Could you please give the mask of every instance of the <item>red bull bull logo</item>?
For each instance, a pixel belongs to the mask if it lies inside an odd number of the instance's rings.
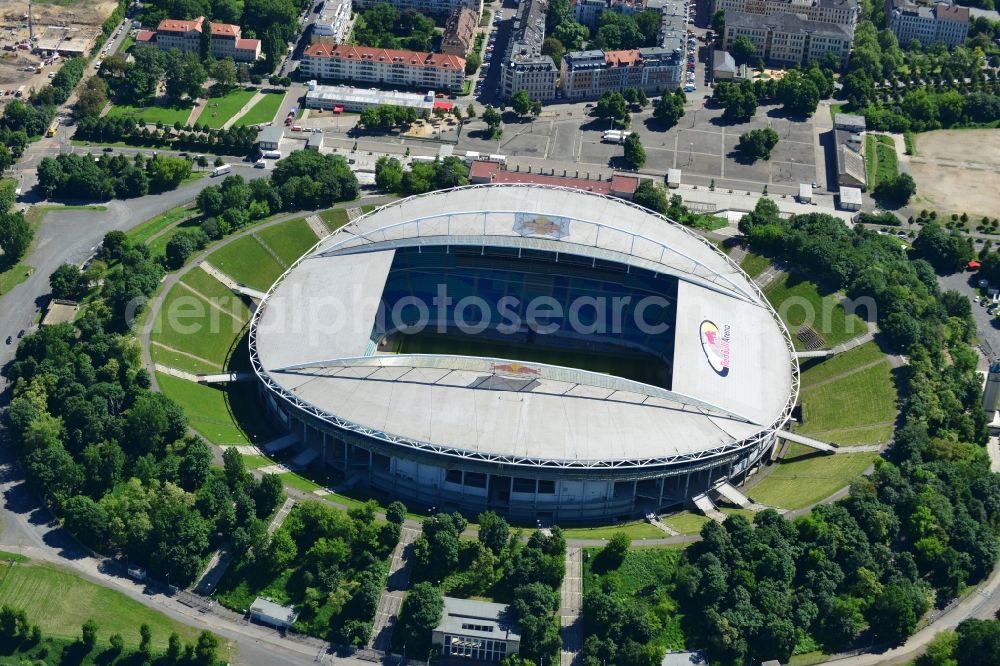
[[[725,324],[721,330],[714,322],[705,319],[700,326],[700,337],[702,349],[710,365],[717,374],[723,377],[727,376],[730,370],[731,348],[731,327]]]
[[[493,370],[495,374],[501,374],[521,376],[536,376],[540,375],[540,370],[516,362],[505,364],[493,364]]]

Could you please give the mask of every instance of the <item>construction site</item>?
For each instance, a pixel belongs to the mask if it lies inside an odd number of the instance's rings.
[[[85,0],[56,4],[11,0],[3,3],[0,20],[0,100],[6,101],[44,86],[63,58],[88,54],[100,34],[101,23],[115,10],[116,2],[107,0],[92,2]]]

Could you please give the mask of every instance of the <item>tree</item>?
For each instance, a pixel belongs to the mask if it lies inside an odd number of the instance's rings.
[[[526,115],[531,111],[532,105],[532,101],[527,91],[525,90],[520,90],[512,96],[510,103],[515,113],[519,115]]]
[[[19,212],[15,213],[4,212],[0,214],[0,268],[6,269],[16,264],[28,249],[33,239],[34,234],[23,214]]]
[[[780,219],[780,211],[776,203],[772,200],[766,197],[761,197],[757,202],[753,211],[743,216],[740,220],[738,226],[739,231],[745,235],[749,235],[752,229],[756,226],[777,223]]]
[[[466,115],[469,120],[473,119],[477,116],[474,104],[470,103],[466,110]]]
[[[140,626],[140,635],[139,652],[143,655],[148,657],[148,656],[152,655],[152,634],[151,629],[148,624],[142,623]]]
[[[611,119],[625,126],[629,117],[627,100],[620,92],[613,91],[603,93],[595,105],[595,113],[599,118],[606,119]]]
[[[566,50],[570,51],[579,50],[585,41],[589,39],[590,35],[589,29],[585,26],[573,20],[566,20],[559,23],[552,32],[551,36],[558,40],[562,44]]]
[[[124,640],[123,636],[119,633],[114,633],[109,638],[109,642],[112,650],[115,655],[120,655],[124,650]]]
[[[176,103],[180,101],[185,95],[193,99],[199,96],[203,85],[207,79],[207,74],[197,54],[192,52],[183,53],[178,50],[171,50],[166,52],[165,68],[164,72],[166,92],[169,99]]]
[[[955,630],[958,636],[954,651],[954,656],[959,666],[972,666],[977,664],[996,663],[1000,660],[1000,622],[993,620],[982,620],[971,618],[961,622]]]
[[[748,65],[756,54],[756,48],[751,40],[745,36],[739,36],[734,41],[730,51],[734,59],[738,65]]]
[[[109,89],[107,84],[104,79],[98,76],[93,76],[87,80],[77,97],[77,100],[74,106],[74,112],[77,118],[89,116],[97,116],[107,104],[108,100]]]
[[[640,169],[644,166],[646,159],[646,155],[638,134],[632,133],[625,139],[623,147],[624,149],[624,158],[626,162],[631,168],[636,170]]]
[[[666,193],[663,187],[650,180],[644,180],[636,189],[633,198],[634,203],[660,214],[666,214],[668,205]]]
[[[738,85],[730,82],[721,82],[717,84],[712,98],[716,100],[725,108],[723,118],[732,122],[748,122],[756,113],[758,101],[753,85],[746,81]]]
[[[499,555],[506,546],[510,536],[510,527],[507,521],[493,512],[486,512],[478,516],[478,520],[480,527],[478,537],[479,541],[491,551],[494,555]]]
[[[893,178],[881,181],[875,187],[874,194],[876,198],[892,204],[901,206],[907,204],[916,191],[916,184],[911,175],[907,173],[901,173]]]
[[[772,128],[764,128],[760,129],[752,130],[741,135],[736,148],[745,158],[751,161],[755,161],[758,159],[769,159],[771,151],[777,143],[779,139],[778,135]]]
[[[443,600],[441,592],[426,582],[420,582],[412,586],[405,596],[399,615],[399,624],[406,639],[407,645],[414,655],[424,655],[430,646],[431,633],[440,621],[443,610]]]
[[[383,192],[399,192],[404,172],[402,165],[398,159],[385,156],[381,156],[376,160],[375,171],[375,183],[377,188]]]
[[[88,619],[82,626],[82,632],[80,642],[85,649],[87,653],[93,650],[96,645],[98,628],[96,622],[92,619]]]
[[[195,663],[201,666],[214,666],[218,658],[217,654],[219,643],[218,638],[210,632],[206,631],[202,631],[198,637],[194,652]]]
[[[217,61],[212,69],[212,76],[218,85],[224,88],[228,88],[236,82],[237,76],[237,69],[235,63],[232,58],[225,58]]]
[[[601,566],[606,570],[612,570],[620,567],[628,553],[631,544],[631,540],[625,532],[616,532],[601,551],[598,556],[601,562]]]
[[[561,60],[566,50],[562,42],[554,36],[549,36],[544,39],[541,48],[541,54],[550,56],[555,64],[558,69],[561,64]]]
[[[669,129],[676,125],[677,123],[684,114],[684,105],[685,101],[684,94],[679,89],[673,93],[664,93],[662,97],[654,103],[653,117]]]
[[[710,27],[716,36],[721,39],[725,31],[725,10],[720,9],[714,12],[711,18]]]
[[[83,279],[81,272],[77,266],[70,264],[63,264],[50,275],[49,281],[53,298],[69,300],[77,300],[82,296],[86,289],[86,285]]]
[[[487,133],[490,138],[498,138],[502,131],[501,127],[502,117],[500,113],[490,105],[487,105],[484,110],[481,116],[487,127]]]
[[[274,512],[285,499],[285,495],[281,478],[276,474],[264,474],[261,478],[260,482],[256,489],[254,497],[256,507],[257,517],[263,519],[271,516]]]

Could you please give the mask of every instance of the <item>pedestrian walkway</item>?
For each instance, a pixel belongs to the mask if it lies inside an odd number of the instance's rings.
[[[784,430],[780,430],[775,433],[778,438],[807,446],[816,450],[828,453],[836,453],[838,446],[817,440],[803,435]]]
[[[286,497],[281,507],[276,511],[274,516],[268,525],[267,532],[270,535],[274,533],[281,525],[287,517],[296,503],[294,499],[290,497]]]
[[[572,666],[578,659],[583,642],[583,621],[581,617],[583,592],[582,588],[583,572],[582,562],[583,558],[582,547],[567,547],[565,574],[560,593],[560,629],[562,641],[561,658],[561,666]]]
[[[394,549],[385,587],[380,596],[372,629],[367,648],[388,653],[391,646],[392,635],[405,592],[408,587],[412,567],[410,557],[411,550],[410,546],[420,534],[420,529],[403,526],[399,541]]]
[[[255,470],[261,474],[280,474],[289,472],[293,471],[290,468],[282,464],[277,464],[265,466]]]
[[[154,363],[154,370],[158,372],[197,383],[212,384],[236,382],[249,381],[253,378],[253,373],[249,372],[232,372],[204,375],[200,375],[181,370],[160,364]]]
[[[990,466],[991,472],[997,473],[1000,472],[1000,438],[994,436],[989,438],[987,446],[987,450],[990,460]]]
[[[223,444],[218,447],[224,451],[231,448],[237,449],[235,450],[242,455],[263,455],[262,451],[257,446],[249,445],[229,445]]]
[[[317,215],[311,215],[304,218],[311,229],[317,236],[320,239],[327,237],[330,233],[329,229],[326,226],[321,218]]]
[[[255,105],[264,98],[264,94],[258,90],[250,100],[235,114],[227,121],[223,124],[222,129],[229,129],[235,122],[241,118]]]
[[[253,299],[260,301],[266,297],[266,293],[260,291],[246,286],[236,281],[206,261],[203,261],[198,265],[204,270],[233,291],[246,295]]]

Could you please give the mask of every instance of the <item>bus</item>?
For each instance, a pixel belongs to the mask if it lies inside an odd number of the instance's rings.
[[[228,164],[224,164],[220,166],[215,168],[214,168],[210,175],[214,177],[230,173],[232,169],[232,166]]]
[[[57,131],[59,124],[58,120],[54,120],[51,124],[45,134],[46,137],[54,137]]]

